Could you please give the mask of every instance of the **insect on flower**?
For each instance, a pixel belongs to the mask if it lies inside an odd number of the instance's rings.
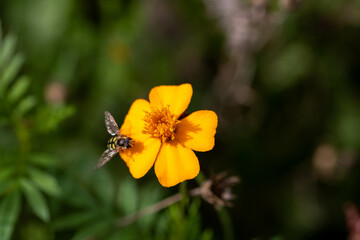
[[[137,142],[130,150],[118,152],[125,162],[134,178],[142,178],[153,165],[155,173],[161,185],[165,187],[171,187],[183,181],[195,178],[198,174],[200,169],[199,161],[194,151],[204,152],[212,149],[215,144],[215,136],[218,120],[216,113],[209,110],[199,110],[183,117],[192,97],[193,91],[191,84],[186,83],[179,85],[165,85],[154,87],[149,94],[149,101],[142,99],[138,99],[133,102],[121,128],[120,132],[133,139]]]
[[[112,115],[109,112],[105,111],[105,123],[108,133],[113,136],[108,141],[107,146],[107,150],[105,150],[99,159],[97,165],[94,169],[98,169],[105,165],[115,154],[121,151],[123,151],[130,148],[134,145],[134,140],[131,138],[121,134],[118,126]]]

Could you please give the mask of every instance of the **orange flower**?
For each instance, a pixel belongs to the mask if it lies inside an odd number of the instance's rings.
[[[193,150],[202,152],[211,150],[214,146],[214,138],[218,121],[216,113],[206,110],[197,111],[182,119],[179,118],[189,105],[193,92],[191,84],[183,84],[178,86],[159,86],[152,89],[149,95],[149,101],[142,99],[135,100],[128,113],[120,130],[121,133],[135,140],[135,145],[129,149],[120,152],[121,157],[126,163],[129,168],[130,172],[134,178],[140,178],[144,176],[155,162],[155,173],[161,185],[165,187],[171,187],[183,181],[194,178],[198,175],[200,169],[198,160]]]

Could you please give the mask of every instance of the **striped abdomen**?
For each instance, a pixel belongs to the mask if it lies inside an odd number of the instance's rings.
[[[117,140],[120,138],[117,136],[113,137],[112,137],[108,140],[107,147],[109,149],[114,149],[114,151],[117,147]]]

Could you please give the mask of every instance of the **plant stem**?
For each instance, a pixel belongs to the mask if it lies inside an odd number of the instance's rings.
[[[225,208],[220,209],[222,210],[217,211],[218,213],[219,218],[222,226],[223,232],[223,239],[228,240],[234,240],[234,236],[231,222],[229,214]]]
[[[182,200],[184,195],[180,192],[167,198],[160,201],[154,204],[144,208],[133,214],[120,218],[115,221],[115,226],[119,228],[126,226],[144,217],[144,216],[158,212],[163,209],[164,209],[173,204]],[[193,190],[189,191],[188,196],[192,196],[192,197],[200,195],[200,187],[192,189]]]

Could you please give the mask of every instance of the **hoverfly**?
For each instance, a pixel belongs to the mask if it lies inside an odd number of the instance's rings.
[[[120,151],[122,151],[128,149],[132,146],[134,145],[134,140],[131,138],[121,134],[119,130],[118,126],[112,115],[109,112],[105,111],[105,123],[108,133],[113,136],[108,140],[107,144],[107,148],[100,157],[96,166],[95,169],[98,169],[105,165],[114,155]]]

